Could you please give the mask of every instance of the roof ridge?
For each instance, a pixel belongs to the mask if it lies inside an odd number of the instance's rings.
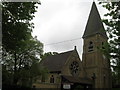
[[[59,53],[57,54],[62,54],[74,51],[75,50],[70,50],[68,51],[67,51]]]

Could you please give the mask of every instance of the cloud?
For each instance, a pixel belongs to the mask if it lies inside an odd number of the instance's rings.
[[[74,46],[77,46],[78,51],[80,56],[81,56],[83,47],[83,43],[82,39],[80,39],[72,41],[65,42],[57,44],[49,45],[45,45],[47,44],[59,42],[73,39],[77,38],[81,38],[85,29],[85,28],[89,14],[91,7],[92,3],[90,2],[81,2],[81,0],[48,0],[44,0],[40,2],[43,4],[39,6],[38,11],[35,16],[36,16],[34,20],[33,21],[35,24],[35,28],[33,32],[33,36],[34,35],[38,36],[38,39],[45,44],[44,49],[45,52],[54,52],[52,51],[60,52],[64,52],[69,50],[73,50]]]

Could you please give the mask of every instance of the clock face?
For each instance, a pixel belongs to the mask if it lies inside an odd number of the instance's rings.
[[[70,65],[70,71],[72,75],[77,75],[79,71],[79,63],[77,61],[73,61]]]

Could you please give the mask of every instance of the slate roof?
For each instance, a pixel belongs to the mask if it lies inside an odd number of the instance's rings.
[[[105,32],[105,30],[102,22],[98,11],[96,5],[94,1],[92,5],[92,6],[88,20],[85,30],[84,35],[83,33],[83,38],[88,37],[95,34],[100,34],[107,38],[107,36]]]
[[[56,72],[61,71],[62,67],[65,63],[68,58],[74,50],[73,50],[66,52],[55,55],[46,57],[45,59],[41,61],[41,65],[42,65],[47,68],[50,72]]]

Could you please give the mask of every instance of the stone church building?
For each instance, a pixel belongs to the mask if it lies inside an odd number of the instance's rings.
[[[85,30],[84,34],[83,35],[83,39],[84,43],[83,48],[82,60],[80,60],[78,53],[75,46],[74,50],[73,50],[66,52],[61,53],[56,55],[46,57],[45,59],[41,61],[41,64],[49,70],[49,73],[47,78],[42,78],[41,80],[37,80],[39,81],[33,84],[37,88],[54,88],[65,89],[69,89],[73,90],[75,88],[111,88],[111,77],[110,62],[100,50],[99,47],[101,48],[105,48],[103,46],[106,41],[107,43],[108,38],[105,32],[105,30],[100,17],[99,13],[95,4],[95,2],[93,2],[93,3],[88,20]]]

